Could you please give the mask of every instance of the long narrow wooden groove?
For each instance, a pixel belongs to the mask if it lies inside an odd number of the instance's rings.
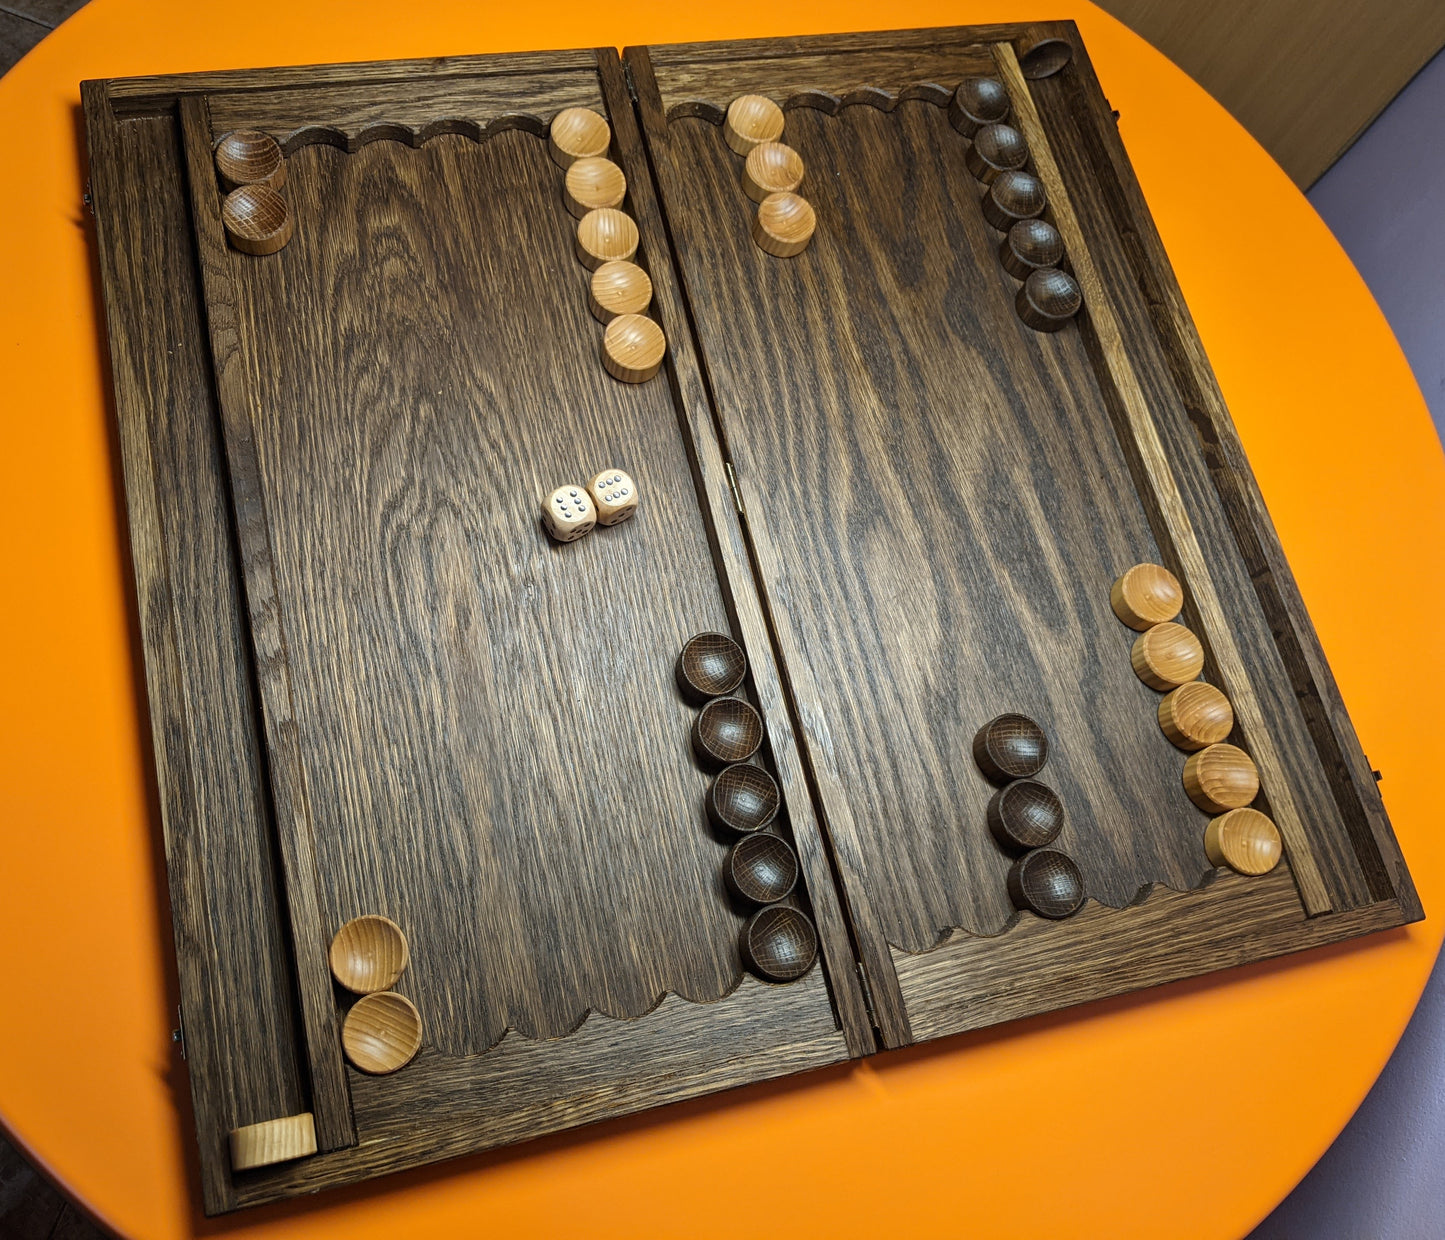
[[[994,44],[995,60],[1048,197],[1056,223],[1083,294],[1085,310],[1098,337],[1111,380],[1124,409],[1157,504],[1197,608],[1226,689],[1249,744],[1287,850],[1304,908],[1310,917],[1331,911],[1332,903],[1282,763],[1271,738],[1242,657],[1239,652],[1139,382],[1126,351],[1118,324],[1069,197],[1026,79],[1011,43]]]
[[[285,895],[290,922],[318,1142],[323,1151],[355,1145],[357,1136],[340,1044],[340,1034],[317,895],[313,824],[305,778],[300,762],[291,685],[246,390],[236,373],[241,333],[226,267],[229,260],[211,163],[210,124],[206,98],[188,95],[180,100],[181,134],[206,306],[206,318],[237,533],[243,552],[243,584],[265,726],[274,814],[286,874]]]

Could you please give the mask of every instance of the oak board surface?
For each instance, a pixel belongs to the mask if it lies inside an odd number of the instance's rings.
[[[1420,916],[1401,858],[1073,26],[1062,24],[826,37],[201,74],[85,84],[86,120],[206,1212],[256,1204],[1382,928]],[[747,650],[752,701],[802,877],[790,901],[817,921],[821,958],[801,982],[773,986],[744,973],[737,934],[749,910],[723,886],[724,832],[710,825],[673,660],[689,635],[728,632]],[[1232,741],[1262,753],[1263,808],[1299,811],[1286,863],[1262,879],[1216,878],[1180,770],[1108,599],[1115,576],[1142,560],[1179,572],[1211,680],[1243,707]],[[640,384],[609,377],[546,125],[580,105],[607,116],[668,350],[662,373]],[[960,80],[980,73],[1004,78],[1087,295],[1078,318],[1049,334],[1025,326],[947,105]],[[1072,919],[1048,923],[1013,910],[970,743],[984,721],[1011,710],[1040,721],[1050,741],[1043,779],[1065,807],[1059,847],[1081,865],[1089,904]],[[394,1075],[367,1076],[344,1063],[338,1030],[350,1002],[326,967],[330,936],[366,912],[393,918],[411,945],[397,988],[422,1015],[421,1053]],[[818,226],[792,259],[758,249],[740,159],[722,139],[723,109],[749,91],[780,103]],[[291,241],[265,257],[228,247],[210,147],[236,127],[266,131],[284,150]],[[636,518],[561,546],[541,528],[542,499],[609,466],[629,472],[642,495]],[[312,1112],[319,1154],[234,1173],[225,1155],[231,1129]],[[1025,80],[1029,49],[1043,37],[1066,39],[1074,56],[1055,76]]]

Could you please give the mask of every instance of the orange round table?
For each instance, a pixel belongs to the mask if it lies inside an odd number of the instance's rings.
[[[1445,473],[1439,444],[1404,359],[1363,284],[1306,200],[1228,114],[1162,56],[1084,0],[904,0],[885,6],[857,2],[583,5],[392,4],[368,0],[251,0],[240,8],[170,0],[94,0],[0,82],[0,527],[6,532],[0,634],[0,824],[5,858],[0,933],[8,964],[0,1039],[0,1117],[29,1153],[125,1236],[300,1235],[364,1240],[415,1235],[733,1237],[762,1223],[779,1236],[1240,1237],[1284,1196],[1339,1132],[1389,1056],[1419,996],[1445,926],[1445,838],[1438,829],[1440,719],[1414,705],[1445,700],[1445,657],[1429,633],[1445,608]],[[1403,931],[696,1103],[206,1224],[192,1195],[188,1085],[169,1038],[176,1007],[172,950],[96,275],[82,198],[85,160],[78,116],[79,79],[200,69],[1056,18],[1078,20],[1128,148],[1370,759],[1431,920]]]

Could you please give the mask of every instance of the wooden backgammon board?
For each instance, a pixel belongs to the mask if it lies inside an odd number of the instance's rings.
[[[206,1213],[277,1200],[684,1099],[1405,924],[1423,915],[1389,823],[1075,27],[1057,23],[88,81],[84,107]]]

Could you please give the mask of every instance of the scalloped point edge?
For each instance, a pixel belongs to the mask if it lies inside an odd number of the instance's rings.
[[[782,105],[783,109],[811,108],[836,116],[845,107],[870,106],[885,112],[894,111],[901,102],[920,100],[946,109],[955,91],[931,80],[903,85],[895,91],[873,86],[863,86],[840,95],[821,90],[806,90],[790,95]],[[684,118],[698,118],[720,126],[726,117],[726,109],[705,99],[690,99],[673,104],[666,112],[668,122]]]
[[[306,147],[320,145],[330,146],[349,154],[355,154],[364,147],[379,141],[395,141],[417,150],[434,139],[449,134],[460,135],[480,144],[504,132],[519,130],[544,139],[548,132],[547,124],[539,117],[526,113],[506,113],[483,123],[463,117],[440,117],[418,128],[398,122],[375,122],[355,131],[348,131],[335,126],[306,125],[285,133],[278,140],[284,155],[288,157]]]

